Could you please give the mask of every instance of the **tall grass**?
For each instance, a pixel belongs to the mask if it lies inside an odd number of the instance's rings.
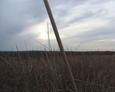
[[[61,53],[57,52],[22,52],[6,53],[2,52],[4,53],[0,53],[0,92],[74,92],[73,89],[67,68],[63,60]],[[68,59],[72,68],[72,71],[75,77],[77,86],[79,91],[80,92],[115,92],[115,71],[114,73],[115,67],[115,53],[101,52],[81,52],[77,53],[71,52],[67,52]]]

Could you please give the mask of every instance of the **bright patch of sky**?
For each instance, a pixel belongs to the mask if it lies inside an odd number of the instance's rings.
[[[115,21],[115,0],[68,0],[68,3],[67,0],[49,0],[49,2],[53,11],[54,16],[58,27],[59,28],[59,32],[63,42],[66,49],[74,50],[78,50],[82,51],[86,50],[115,50],[115,30],[114,32],[115,26],[114,27]],[[47,49],[48,45],[47,28],[47,23],[49,24],[50,34],[51,45],[53,49],[58,49],[58,46],[50,23],[43,2],[43,0],[34,0],[36,1],[30,0],[1,0],[0,3],[0,50],[15,50],[15,49],[17,45],[20,50],[42,50]]]

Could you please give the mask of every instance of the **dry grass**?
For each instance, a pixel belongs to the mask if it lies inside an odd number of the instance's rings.
[[[9,52],[9,53],[1,52],[0,55],[0,92],[73,92],[73,88],[69,77],[69,74],[66,67],[62,57],[61,53],[55,52],[13,52],[15,53]],[[115,71],[114,73],[115,67],[115,53],[113,52],[67,52],[67,55],[70,62],[71,68],[72,66],[72,71],[75,77],[77,86],[79,90],[79,92],[115,92]]]

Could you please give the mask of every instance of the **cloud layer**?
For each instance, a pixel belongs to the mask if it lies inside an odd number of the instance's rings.
[[[69,48],[71,50],[115,50],[115,36],[114,38],[115,33],[114,28],[115,30],[115,25],[114,27],[115,21],[115,1],[113,0],[68,0],[68,3],[67,0],[59,0],[53,1],[55,0],[49,0],[51,6],[59,29],[59,32],[62,38],[65,48]],[[16,45],[21,50],[42,50],[47,48],[47,22],[49,23],[48,17],[42,0],[34,0],[36,1],[30,0],[1,0],[0,3],[0,50],[16,50]],[[52,48],[57,49],[57,44],[55,40],[55,37],[50,24],[50,32]]]

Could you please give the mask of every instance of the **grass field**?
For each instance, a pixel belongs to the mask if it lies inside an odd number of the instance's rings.
[[[38,52],[32,51],[30,52],[0,52],[0,92],[74,92],[67,68],[63,60],[61,53],[57,52],[46,52],[40,51]],[[68,59],[72,69],[73,75],[74,75],[79,92],[115,92],[115,52],[66,52]]]

